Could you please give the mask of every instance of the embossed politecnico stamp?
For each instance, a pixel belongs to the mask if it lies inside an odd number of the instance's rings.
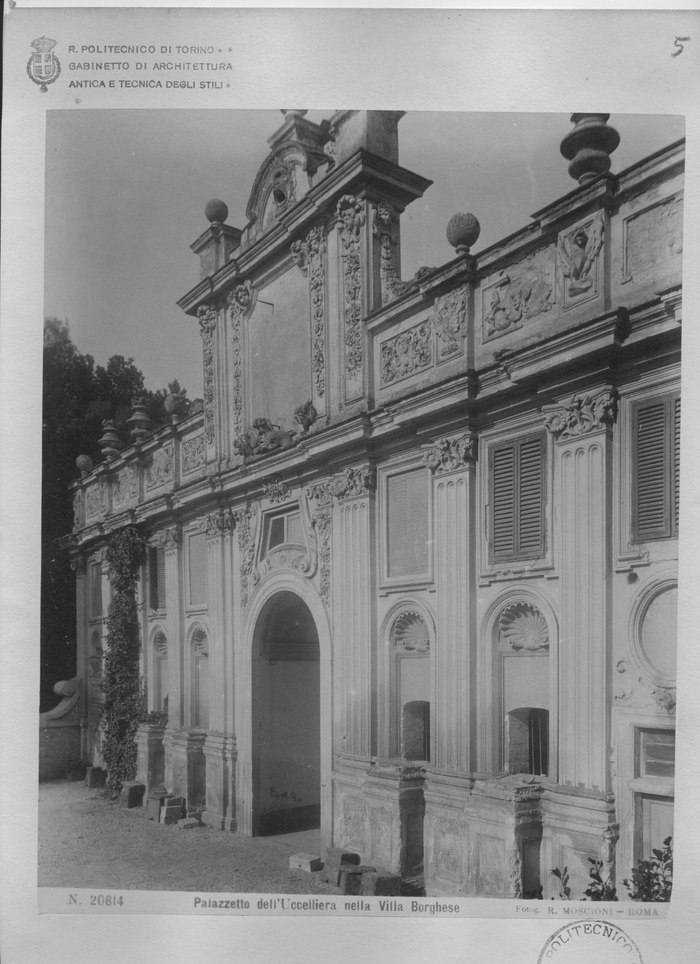
[[[611,964],[643,964],[640,952],[633,940],[616,924],[598,920],[590,920],[567,924],[555,932],[546,942],[538,958],[538,964],[578,964],[585,961],[598,960]]]

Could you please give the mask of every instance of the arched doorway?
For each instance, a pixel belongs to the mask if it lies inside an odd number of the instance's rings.
[[[274,595],[264,606],[257,620],[253,644],[252,758],[253,762],[253,834],[265,835],[320,827],[321,798],[320,652],[318,632],[312,614],[303,600],[293,592],[284,590]]]

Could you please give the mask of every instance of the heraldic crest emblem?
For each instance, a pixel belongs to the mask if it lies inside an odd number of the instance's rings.
[[[60,62],[52,51],[58,42],[43,35],[42,37],[34,40],[31,45],[35,50],[27,64],[27,72],[31,80],[40,86],[41,92],[47,92],[47,85],[52,83],[59,77],[61,70]]]

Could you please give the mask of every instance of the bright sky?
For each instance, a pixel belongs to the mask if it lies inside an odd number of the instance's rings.
[[[245,210],[254,178],[268,151],[267,138],[282,124],[282,114],[274,111],[177,110],[47,111],[45,298],[45,314],[68,320],[75,344],[103,365],[113,353],[133,357],[152,391],[177,378],[193,398],[202,394],[201,342],[197,322],[177,308],[176,301],[199,281],[199,262],[189,247],[208,225],[203,210],[209,198],[219,197],[229,205],[229,225],[245,227]],[[527,224],[531,214],[575,188],[558,145],[572,126],[568,115],[423,112],[406,113],[399,125],[401,165],[435,182],[401,217],[403,277],[410,278],[421,265],[438,266],[455,256],[445,237],[445,227],[453,213],[471,211],[483,226],[475,254]],[[609,123],[621,133],[621,144],[612,157],[614,174],[685,135],[682,116],[612,115]],[[335,111],[309,111],[308,119],[318,122]]]

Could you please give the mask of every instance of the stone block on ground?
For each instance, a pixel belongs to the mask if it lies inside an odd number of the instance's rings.
[[[141,807],[145,791],[145,785],[135,781],[127,781],[122,784],[119,801],[120,805],[127,808]]]
[[[97,788],[104,786],[106,777],[106,773],[102,767],[89,767],[86,769],[85,782],[85,786],[90,789]]]
[[[335,886],[339,886],[340,882],[340,872],[342,864],[360,864],[360,855],[338,847],[332,847],[327,849],[321,877],[322,880]]]
[[[178,806],[183,810],[185,806],[185,799],[181,796],[173,796],[169,795],[165,797],[163,802],[165,807]]]
[[[202,826],[201,822],[195,818],[191,818],[187,818],[181,819],[177,822],[178,829],[185,830],[193,829],[198,828]]]
[[[379,871],[374,871],[368,870],[362,874],[360,886],[360,895],[373,896],[396,896],[401,894],[401,878],[397,875]]]
[[[172,807],[162,806],[160,813],[160,823],[168,825],[177,824],[182,817],[182,806],[176,806]]]
[[[159,821],[161,808],[162,806],[164,797],[162,795],[152,793],[147,796],[145,807],[146,807],[146,819]]]
[[[345,863],[341,865],[340,880],[340,891],[342,895],[359,895],[360,893],[363,874],[367,872],[374,872],[376,868],[365,865]]]
[[[290,856],[290,869],[299,869],[308,872],[315,872],[322,869],[323,865],[320,857],[304,853],[299,853]]]
[[[202,823],[203,811],[201,810],[196,810],[192,811],[187,811],[187,818],[196,819],[200,824]]]

